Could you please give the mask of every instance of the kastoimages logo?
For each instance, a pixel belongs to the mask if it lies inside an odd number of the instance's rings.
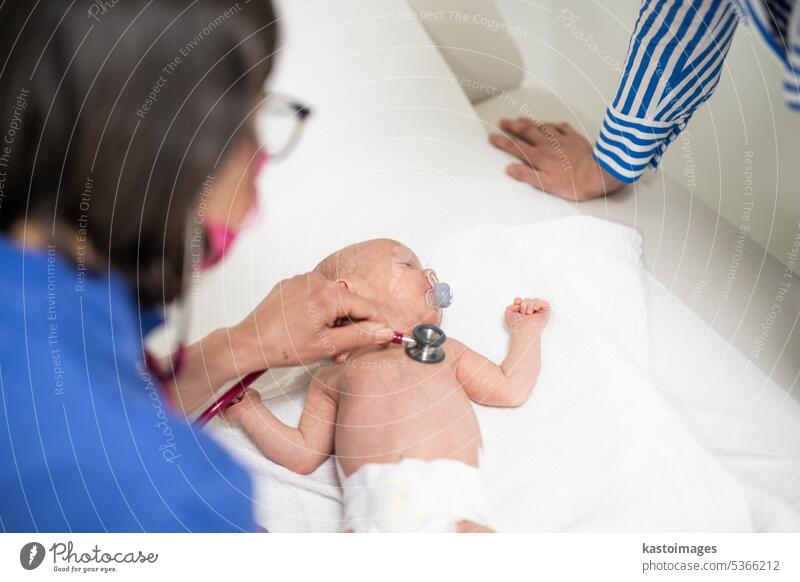
[[[29,542],[23,546],[20,552],[20,562],[23,568],[27,570],[33,570],[40,566],[44,559],[46,552],[44,546],[37,542]]]

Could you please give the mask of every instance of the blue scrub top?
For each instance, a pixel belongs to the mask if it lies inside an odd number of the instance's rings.
[[[255,531],[250,477],[212,439],[169,410],[156,379],[147,373],[142,364],[142,339],[160,319],[151,312],[139,310],[131,287],[119,275],[89,275],[49,249],[23,251],[6,237],[0,235],[0,469],[0,531],[174,532],[183,531]]]

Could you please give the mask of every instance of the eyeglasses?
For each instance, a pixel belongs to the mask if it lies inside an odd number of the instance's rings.
[[[256,135],[260,146],[267,151],[270,159],[279,159],[287,156],[296,146],[301,136],[306,120],[311,114],[311,109],[297,100],[285,95],[277,93],[269,93],[265,98],[256,113],[255,124]]]

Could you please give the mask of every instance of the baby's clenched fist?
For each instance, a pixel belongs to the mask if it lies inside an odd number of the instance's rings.
[[[541,330],[545,328],[549,320],[551,312],[550,304],[546,300],[537,298],[524,298],[516,297],[511,305],[506,308],[505,317],[506,324],[513,330],[521,328],[531,328]]]
[[[259,393],[252,389],[248,388],[243,394],[223,411],[219,415],[230,424],[235,426],[241,424],[243,414],[257,409],[261,402],[261,397]]]

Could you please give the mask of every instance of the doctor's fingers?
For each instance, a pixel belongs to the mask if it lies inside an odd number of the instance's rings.
[[[341,354],[363,346],[378,344],[387,344],[393,339],[394,333],[385,323],[370,321],[358,321],[350,325],[329,329],[330,348],[333,354]]]
[[[364,345],[389,342],[393,337],[393,330],[388,327],[379,310],[372,302],[356,294],[337,286],[337,295],[334,312],[328,314],[328,324],[341,320],[350,320],[351,325],[336,327],[330,332],[333,338],[347,343],[336,346],[339,352]]]

